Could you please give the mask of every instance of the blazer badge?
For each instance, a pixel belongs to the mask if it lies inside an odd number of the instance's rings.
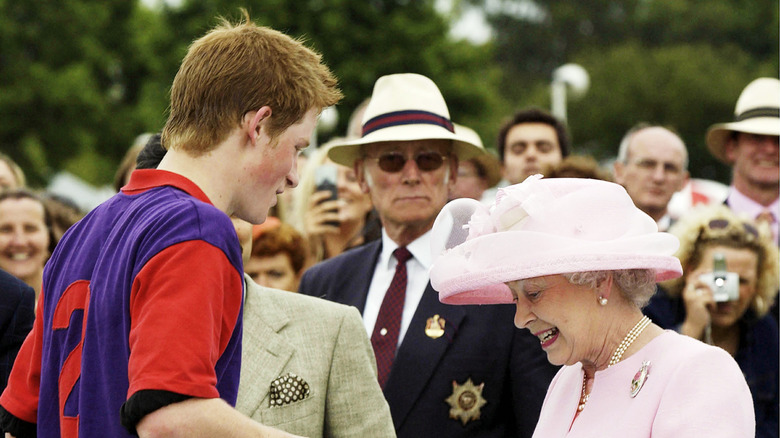
[[[464,384],[460,385],[453,379],[453,393],[445,400],[451,407],[449,414],[450,418],[461,421],[464,426],[470,421],[481,419],[481,409],[487,402],[482,396],[482,391],[484,387],[484,382],[477,386],[472,381],[469,377]]]

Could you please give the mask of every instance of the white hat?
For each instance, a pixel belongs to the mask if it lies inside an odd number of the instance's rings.
[[[335,145],[329,150],[328,157],[334,162],[351,167],[356,159],[360,158],[361,146],[379,142],[392,141],[407,141],[440,139],[453,140],[453,151],[458,158],[465,160],[481,154],[485,151],[467,137],[455,132],[446,103],[438,88],[432,80],[419,74],[406,73],[383,76],[376,81],[372,95],[363,117],[361,138]]]
[[[495,187],[502,178],[501,169],[501,165],[495,154],[485,148],[478,133],[472,129],[466,126],[454,123],[455,133],[469,139],[474,144],[478,145],[484,152],[469,159],[484,169],[486,181],[489,188]]]
[[[709,128],[706,137],[706,143],[711,153],[718,159],[727,164],[732,164],[726,155],[725,146],[732,131],[755,134],[776,136],[780,135],[780,79],[764,77],[756,79],[746,86],[742,92],[736,104],[735,111],[735,122],[716,124]]]

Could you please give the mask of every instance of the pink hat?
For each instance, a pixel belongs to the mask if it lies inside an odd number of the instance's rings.
[[[673,256],[680,243],[672,234],[659,232],[654,220],[636,207],[623,187],[614,183],[594,179],[560,178],[543,179],[541,175],[533,175],[520,184],[497,190],[495,205],[489,208],[473,199],[456,199],[447,204],[439,214],[433,227],[431,244],[434,261],[430,274],[432,287],[439,292],[441,302],[449,304],[493,304],[514,302],[510,291],[505,282],[555,274],[604,270],[655,269],[657,282],[682,275],[681,263]]]

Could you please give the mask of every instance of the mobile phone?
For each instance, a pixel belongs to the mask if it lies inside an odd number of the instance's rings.
[[[720,253],[713,254],[713,272],[700,275],[700,280],[708,284],[713,292],[713,297],[715,302],[719,302],[736,301],[739,297],[739,276],[736,272],[727,272],[725,256]]]
[[[338,198],[337,180],[338,170],[336,166],[332,164],[323,164],[318,167],[315,172],[315,191],[328,191],[332,194],[330,197],[322,201],[323,202],[330,200],[337,200]],[[326,221],[326,225],[340,226],[339,222],[335,221]]]

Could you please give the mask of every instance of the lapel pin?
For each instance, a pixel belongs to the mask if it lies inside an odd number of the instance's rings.
[[[445,333],[444,329],[446,321],[437,314],[432,317],[427,319],[425,330],[425,334],[432,339],[436,339],[440,337]]]

